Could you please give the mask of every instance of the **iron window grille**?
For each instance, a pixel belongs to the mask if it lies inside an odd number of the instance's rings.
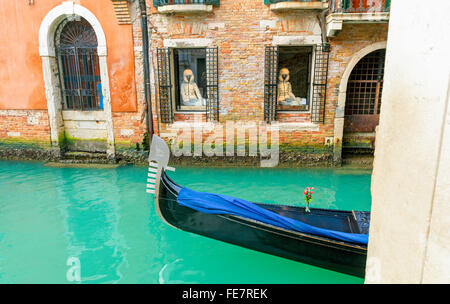
[[[385,55],[385,49],[372,52],[361,59],[354,68],[350,75],[347,87],[346,100],[345,115],[377,115],[380,113],[381,101],[381,96],[383,84]]]
[[[264,89],[264,118],[267,123],[269,123],[274,120],[276,120],[277,114],[277,96],[278,74],[279,50],[278,46],[267,46],[265,50],[265,66]]]
[[[212,48],[206,48],[206,80],[207,94],[206,113],[206,117],[207,121],[219,121],[219,101],[218,78],[218,47]]]
[[[157,51],[158,73],[159,86],[159,90],[160,112],[161,122],[166,123],[172,123],[173,121],[172,89],[171,71],[170,64],[169,49],[165,48],[158,48]]]
[[[318,123],[323,123],[325,118],[325,111],[326,95],[327,83],[329,60],[330,44],[322,44],[316,45],[315,51],[314,62],[314,74],[312,94],[312,100],[311,121]]]
[[[312,88],[312,94],[310,102],[311,114],[311,122],[323,123],[325,115],[326,90],[327,86],[328,66],[330,48],[329,44],[320,44],[315,46],[314,66]],[[277,105],[279,62],[279,46],[267,46],[265,50],[265,66],[264,89],[264,120],[268,123],[277,119]]]
[[[178,49],[160,48],[157,50],[158,64],[159,92],[161,119],[162,123],[172,123],[174,119],[174,108],[181,110],[181,100],[179,89],[180,77],[180,64],[178,58],[177,52],[181,50],[186,51],[192,50],[198,53],[199,49]],[[206,75],[205,79],[197,79],[202,96],[206,101],[205,109],[206,113],[206,119],[209,121],[219,121],[219,101],[218,78],[218,47],[201,49],[205,51],[205,71]],[[177,85],[173,87],[172,78],[172,73],[174,74]],[[192,109],[188,111],[197,111]],[[173,66],[174,71],[171,70]],[[189,68],[188,66],[183,68]]]
[[[78,20],[70,20],[66,19],[60,23],[57,29],[55,37],[55,46],[60,87],[61,92],[63,109],[68,110],[80,110],[84,111],[97,110],[103,110],[103,101],[99,62],[97,51],[98,41],[92,26],[85,19],[80,17]]]

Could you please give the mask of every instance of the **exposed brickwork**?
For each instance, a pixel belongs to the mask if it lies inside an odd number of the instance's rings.
[[[226,120],[262,122],[264,117],[264,85],[265,47],[290,37],[301,38],[293,44],[299,45],[303,38],[305,46],[320,43],[320,29],[316,16],[319,12],[310,10],[290,11],[277,13],[273,12],[260,0],[237,1],[233,0],[221,0],[220,6],[213,8],[213,12],[205,14],[171,15],[161,15],[152,5],[152,1],[147,1],[149,8],[149,29],[152,33],[150,39],[151,91],[154,129],[157,134],[174,135],[172,125],[158,122],[159,112],[156,49],[175,39],[203,39],[210,46],[217,46],[219,50],[219,68],[220,122],[224,129]],[[313,125],[310,112],[288,112],[278,113],[278,123],[298,125],[298,127],[282,127],[279,132],[281,149],[292,151],[317,151],[325,153],[330,152],[330,147],[325,145],[326,139],[334,136],[334,125],[338,95],[338,90],[345,68],[356,52],[369,45],[387,39],[387,24],[377,23],[365,24],[345,24],[337,36],[329,39],[331,45],[325,113],[325,120],[323,124]],[[141,144],[147,131],[145,115],[144,73],[140,16],[137,3],[129,3],[131,25],[120,25],[124,27],[129,27],[133,34],[134,54],[134,77],[137,99],[137,107],[128,112],[113,110],[113,122],[116,151],[133,151],[137,143]],[[47,110],[0,110],[0,141],[16,141],[47,143],[50,147],[50,130]],[[175,122],[194,122],[194,114],[184,112],[175,114]],[[208,131],[202,135],[205,141],[212,133]],[[110,73],[110,82],[114,83],[114,73]],[[206,122],[206,116],[202,114],[201,122]],[[108,62],[109,71],[115,63]],[[223,135],[223,144],[227,144]]]
[[[318,11],[289,11],[281,13],[274,13],[260,0],[236,1],[222,0],[219,7],[214,7],[212,14],[182,15],[178,14],[167,16],[158,13],[156,8],[152,8],[150,18],[157,32],[152,35],[153,56],[156,56],[156,47],[164,47],[164,40],[202,38],[212,40],[211,46],[219,47],[219,71],[220,119],[222,123],[228,120],[247,120],[262,121],[264,116],[263,108],[264,88],[264,56],[265,46],[272,45],[273,41],[288,36],[303,36],[306,44],[316,44],[307,41],[316,41],[318,36],[320,41],[320,29],[316,16]],[[317,150],[323,149],[329,151],[328,147],[324,146],[326,138],[334,136],[334,120],[337,102],[338,87],[343,73],[347,64],[355,53],[367,45],[387,39],[387,24],[359,24],[349,25],[345,24],[341,32],[335,37],[330,39],[331,47],[325,115],[325,122],[319,125],[318,130],[305,129],[280,131],[280,145],[298,148],[313,147]],[[282,123],[311,123],[310,112],[278,113],[278,121]],[[193,118],[188,114],[175,114],[175,121],[189,121]],[[171,125],[161,124],[161,133],[169,129]],[[157,83],[153,83],[155,93],[153,102],[157,101]]]
[[[47,110],[0,110],[0,141],[15,143],[13,142],[36,143],[41,145],[50,144],[50,130]]]

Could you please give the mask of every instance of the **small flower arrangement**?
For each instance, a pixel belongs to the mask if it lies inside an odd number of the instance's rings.
[[[304,192],[306,205],[305,212],[310,212],[309,205],[310,201],[313,199],[312,196],[314,188],[315,187],[307,187]]]

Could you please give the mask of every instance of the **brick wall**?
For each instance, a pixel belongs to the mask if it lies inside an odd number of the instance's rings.
[[[33,146],[48,147],[50,146],[50,130],[47,110],[0,110],[0,141],[4,146],[12,145],[16,145],[20,144]]]
[[[157,33],[152,33],[152,55],[156,57],[156,47],[164,47],[164,42],[173,39],[188,39],[197,38],[210,39],[212,46],[217,46],[219,50],[219,70],[220,122],[223,123],[228,120],[247,120],[262,121],[264,116],[263,108],[264,94],[264,56],[265,46],[273,45],[273,41],[291,37],[301,37],[307,45],[315,44],[321,32],[316,16],[319,12],[306,10],[274,13],[260,0],[235,1],[231,0],[221,0],[219,7],[214,7],[211,14],[167,15],[159,14],[156,8],[151,8],[150,19]],[[346,66],[353,54],[369,44],[379,41],[386,41],[387,24],[359,24],[349,25],[345,24],[341,32],[335,38],[330,38],[331,49],[324,123],[314,127],[301,127],[302,123],[311,125],[310,113],[278,113],[278,122],[300,124],[298,129],[290,127],[280,129],[280,144],[290,148],[324,150],[330,150],[324,146],[326,138],[334,136],[334,121],[339,83]],[[154,69],[153,95],[153,102],[157,102],[157,75]],[[189,114],[175,114],[175,121],[187,121],[192,119]],[[170,129],[171,125],[161,124],[161,134]],[[157,68],[154,60],[153,69]]]
[[[281,13],[274,13],[260,0],[237,1],[233,0],[222,0],[219,6],[214,8],[212,13],[183,15],[160,15],[149,0],[149,30],[153,31],[151,35],[151,73],[153,124],[156,134],[174,134],[171,125],[158,122],[159,109],[156,56],[156,47],[164,47],[164,42],[173,39],[185,39],[200,38],[211,42],[211,46],[217,46],[219,50],[219,73],[220,123],[224,126],[227,120],[263,121],[265,47],[273,44],[275,40],[280,40],[291,37],[304,39],[306,45],[316,44],[318,36],[320,41],[320,28],[316,17],[317,11],[289,11]],[[295,151],[315,150],[327,152],[329,148],[324,145],[327,138],[333,137],[335,115],[338,90],[342,75],[348,63],[356,52],[373,43],[387,40],[387,24],[374,24],[345,24],[337,36],[329,39],[331,46],[329,66],[325,119],[323,124],[311,124],[310,112],[278,113],[278,121],[283,124],[279,131],[281,147]],[[134,48],[136,94],[137,98],[137,110],[128,112],[113,112],[113,123],[116,149],[134,150],[136,143],[142,144],[147,129],[144,117],[145,105],[141,27],[139,13],[132,4],[130,11],[131,18]],[[23,141],[37,143],[50,146],[50,132],[47,110],[0,110],[0,141],[5,142]],[[175,122],[194,121],[194,115],[185,112],[175,114]],[[207,138],[211,133],[206,132],[203,137]],[[205,121],[204,114],[201,121]],[[225,136],[222,141],[226,143]]]

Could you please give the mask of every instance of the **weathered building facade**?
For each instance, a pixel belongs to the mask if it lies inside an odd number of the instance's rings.
[[[389,1],[247,1],[200,1],[202,5],[194,4],[187,1],[153,1],[150,17],[153,23],[152,46],[153,67],[155,71],[154,92],[155,102],[160,106],[161,135],[175,138],[178,134],[171,131],[178,122],[193,120],[196,112],[183,109],[177,96],[177,67],[181,64],[176,52],[205,49],[206,68],[205,93],[209,97],[210,107],[198,108],[204,120],[222,123],[229,121],[264,121],[278,126],[281,153],[291,151],[295,156],[316,155],[315,159],[324,160],[334,158],[335,162],[340,162],[342,146],[373,148],[374,133],[377,122],[377,102],[380,98],[386,41]],[[291,70],[291,84],[300,88],[294,92],[304,103],[300,106],[280,106],[277,99],[279,72],[283,67]],[[373,54],[359,66],[359,75],[350,76],[356,65],[368,54]],[[196,62],[189,62],[185,67],[201,69]],[[351,108],[346,108],[346,101],[349,96],[351,100]],[[356,78],[350,82],[351,92],[347,93],[349,79]]]
[[[239,1],[223,0],[180,1],[162,0],[147,1],[148,35],[148,78],[146,87],[145,34],[141,26],[143,10],[138,1],[48,1],[15,2],[4,5],[2,20],[10,27],[3,26],[2,45],[11,45],[18,35],[24,38],[14,46],[18,50],[0,49],[3,60],[0,75],[0,149],[7,152],[16,147],[52,151],[57,155],[65,151],[92,151],[106,153],[111,159],[144,155],[141,150],[148,129],[175,144],[180,144],[182,129],[200,130],[203,142],[235,147],[239,142],[225,133],[231,121],[233,130],[248,128],[243,145],[252,146],[250,134],[253,129],[277,129],[281,161],[340,163],[343,147],[372,149],[380,106],[390,0],[352,0],[300,1],[254,0]],[[146,98],[151,101],[151,108],[146,107]],[[73,33],[82,33],[75,40]]]
[[[60,158],[67,151],[78,151],[101,152],[113,160],[120,149],[142,141],[145,128],[141,122],[143,81],[139,77],[143,51],[136,49],[140,38],[133,35],[136,17],[139,12],[125,1],[63,1],[49,0],[45,1],[4,1],[1,11],[1,42],[3,46],[0,50],[2,58],[0,73],[0,154],[8,158]]]

